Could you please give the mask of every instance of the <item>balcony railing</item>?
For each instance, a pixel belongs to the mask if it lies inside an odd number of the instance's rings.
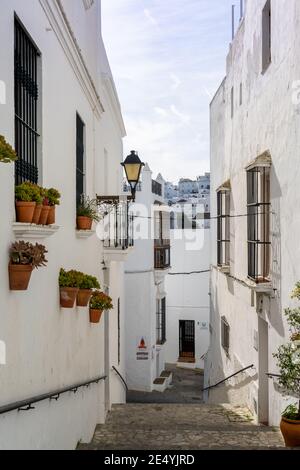
[[[155,269],[163,270],[164,269],[168,269],[170,266],[170,241],[168,240],[155,240],[154,253],[154,265]]]
[[[103,216],[103,238],[104,248],[110,248],[122,250],[125,250],[134,245],[134,216],[129,213],[129,207],[128,198],[122,199],[117,196],[108,197],[98,196],[97,199],[100,212]]]
[[[152,180],[152,193],[158,195],[158,196],[162,196],[162,184],[161,184],[158,182],[154,180]]]

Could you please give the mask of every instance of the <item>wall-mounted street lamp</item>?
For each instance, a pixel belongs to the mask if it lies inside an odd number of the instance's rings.
[[[130,187],[133,200],[134,201],[135,201],[136,189],[140,178],[142,167],[146,165],[141,161],[136,152],[137,151],[131,151],[131,154],[126,157],[125,161],[121,164],[124,168],[125,169],[126,177]]]

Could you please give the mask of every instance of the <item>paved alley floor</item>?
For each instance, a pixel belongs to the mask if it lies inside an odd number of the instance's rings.
[[[145,392],[129,391],[127,394],[127,403],[202,403],[203,372],[199,370],[188,369],[176,367],[176,365],[166,364],[166,370],[171,371],[173,375],[173,379],[171,387],[164,391],[163,393],[154,391],[155,392]]]
[[[279,429],[254,425],[247,409],[231,407],[227,405],[219,406],[212,406],[204,404],[133,404],[115,405],[108,416],[106,424],[97,426],[92,443],[78,446],[80,450],[181,450],[214,449],[258,449],[283,448],[284,444]]]
[[[129,392],[127,397],[128,403],[124,405],[117,405],[113,407],[107,418],[106,424],[97,426],[93,440],[90,444],[78,446],[80,450],[186,450],[209,449],[256,449],[283,448],[284,444],[279,429],[255,425],[248,409],[226,405],[208,405],[202,403],[202,392],[203,376],[201,371],[166,366],[173,372],[173,387],[162,393],[158,392],[147,393],[139,392]]]

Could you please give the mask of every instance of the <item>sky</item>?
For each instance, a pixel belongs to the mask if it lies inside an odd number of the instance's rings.
[[[124,141],[124,157],[132,150],[137,150],[142,161],[147,162],[152,170],[154,178],[159,171],[166,180],[176,183],[182,177],[194,179],[199,175],[209,170],[209,104],[225,75],[226,58],[231,38],[231,5],[236,3],[236,25],[239,17],[239,0],[102,0],[102,33],[121,104],[127,135]]]

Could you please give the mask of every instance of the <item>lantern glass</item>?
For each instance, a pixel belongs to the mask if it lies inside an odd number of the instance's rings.
[[[126,176],[129,183],[138,183],[139,178],[142,165],[140,163],[128,164],[125,163],[124,167],[125,167]]]

